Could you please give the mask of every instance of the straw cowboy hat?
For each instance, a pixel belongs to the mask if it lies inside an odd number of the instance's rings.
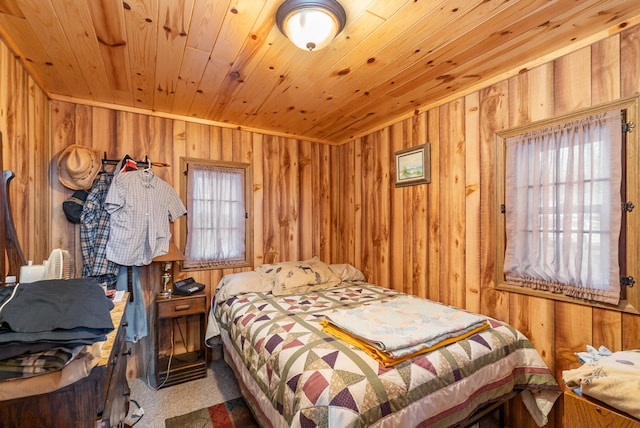
[[[91,148],[74,144],[62,151],[58,159],[59,181],[66,187],[73,190],[89,190],[101,169],[101,161],[99,151]]]

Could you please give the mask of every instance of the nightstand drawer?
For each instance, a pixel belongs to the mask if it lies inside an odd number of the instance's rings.
[[[169,299],[157,300],[157,309],[158,313],[157,316],[159,319],[166,318],[171,318],[202,313],[205,311],[206,304],[205,295],[196,296],[180,297],[173,297]]]

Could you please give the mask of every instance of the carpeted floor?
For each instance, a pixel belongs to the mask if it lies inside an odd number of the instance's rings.
[[[206,378],[196,380],[156,390],[149,386],[145,378],[140,378],[129,380],[129,384],[131,391],[131,399],[140,405],[141,412],[135,404],[131,402],[129,415],[127,419],[129,425],[138,428],[165,428],[165,420],[201,409],[206,409],[212,406],[237,398],[241,396],[235,377],[232,371],[223,360],[214,360],[208,369]],[[134,417],[142,412],[141,418]]]
[[[179,416],[165,420],[166,428],[257,428],[258,426],[245,402],[242,397],[240,397],[212,406],[206,409],[202,409]]]

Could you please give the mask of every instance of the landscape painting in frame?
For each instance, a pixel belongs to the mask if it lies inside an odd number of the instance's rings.
[[[395,165],[396,169],[395,186],[398,187],[405,186],[428,183],[430,182],[430,143],[424,144],[395,152]]]

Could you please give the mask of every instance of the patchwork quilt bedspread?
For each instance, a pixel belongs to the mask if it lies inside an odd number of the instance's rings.
[[[466,419],[480,408],[514,392],[521,392],[526,407],[539,425],[545,424],[554,401],[560,394],[560,389],[555,379],[529,340],[515,328],[487,317],[491,327],[464,339],[391,367],[384,367],[363,351],[322,331],[320,322],[335,310],[392,300],[403,293],[362,282],[356,282],[307,293],[276,297],[269,293],[245,293],[215,304],[215,317],[234,352],[242,357],[243,363],[261,392],[281,416],[285,426],[356,427],[375,425],[430,426],[450,426]]]

